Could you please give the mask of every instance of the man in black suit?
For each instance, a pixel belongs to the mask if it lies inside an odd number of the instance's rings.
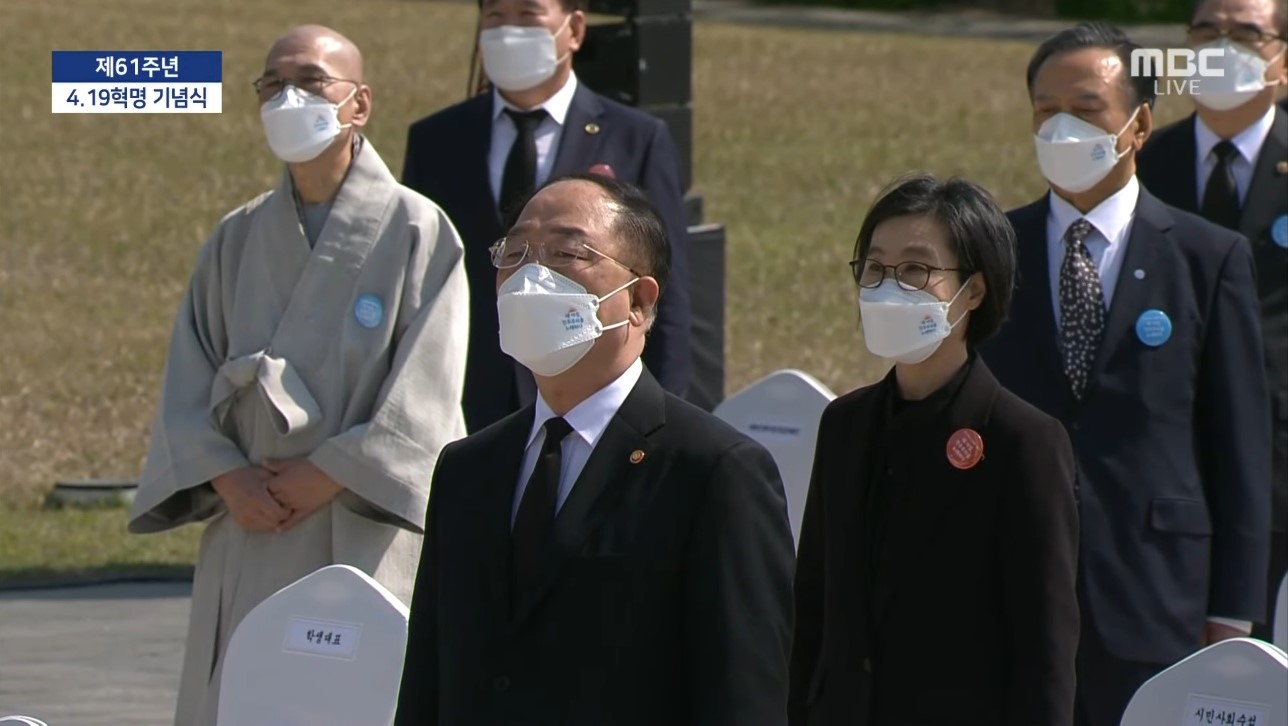
[[[1081,533],[1079,595],[1083,625],[1078,657],[1077,721],[1087,726],[1116,726],[1135,689],[1164,667],[1216,640],[1243,635],[1264,615],[1270,497],[1269,414],[1252,254],[1244,237],[1164,204],[1140,187],[1135,175],[1135,155],[1151,131],[1154,78],[1129,76],[1131,41],[1117,28],[1092,22],[1055,34],[1038,48],[1027,71],[1038,162],[1052,192],[1033,204],[1008,214],[1018,239],[1019,278],[1008,324],[981,352],[1004,386],[1065,423],[1070,432],[1078,464]]]
[[[1275,94],[1288,79],[1288,3],[1283,0],[1201,0],[1195,4],[1189,35],[1190,46],[1198,48],[1226,42],[1227,51],[1253,68],[1267,64],[1261,89],[1254,84],[1232,91],[1219,87],[1222,79],[1202,79],[1195,97],[1196,113],[1155,133],[1140,154],[1139,177],[1144,186],[1165,202],[1242,233],[1251,241],[1257,268],[1257,288],[1261,303],[1261,318],[1273,418],[1273,480],[1272,530],[1266,613],[1271,613],[1278,588],[1288,566],[1288,110],[1275,106]],[[1252,631],[1257,637],[1271,639],[1269,616]]]
[[[682,397],[688,389],[691,366],[687,226],[680,185],[678,152],[662,120],[604,98],[580,83],[572,70],[572,54],[579,49],[587,31],[583,0],[482,0],[480,48],[484,69],[494,89],[413,123],[410,127],[402,183],[437,202],[458,228],[465,246],[465,264],[471,292],[471,328],[463,403],[468,431],[474,432],[533,402],[536,393],[531,375],[498,348],[495,275],[488,256],[488,247],[505,234],[506,217],[546,179],[570,173],[595,171],[644,188],[663,219],[671,247],[671,285],[662,302],[642,360],[665,389]]]
[[[600,726],[696,724],[783,725],[786,717],[792,610],[793,543],[781,480],[768,452],[715,418],[664,391],[639,361],[667,276],[667,236],[648,200],[635,188],[598,175],[580,175],[547,184],[527,205],[506,238],[494,248],[502,348],[536,373],[536,403],[444,449],[434,471],[424,545],[411,608],[408,643],[396,722],[399,726],[541,724]]]

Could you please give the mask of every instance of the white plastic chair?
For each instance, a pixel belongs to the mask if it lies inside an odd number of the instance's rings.
[[[799,370],[788,369],[776,372],[763,378],[725,400],[715,408],[714,414],[766,448],[776,463],[784,485],[794,541],[798,542],[815,449],[819,422],[826,407],[836,395],[815,378]]]
[[[339,726],[392,724],[406,647],[408,608],[385,588],[357,568],[335,564],[318,570],[260,602],[239,624],[230,641],[222,670],[217,722],[219,726]]]
[[[1273,645],[1250,638],[1237,638],[1216,643],[1187,657],[1143,684],[1133,697],[1121,721],[1121,726],[1185,726],[1215,723],[1263,726],[1288,726],[1288,655]]]

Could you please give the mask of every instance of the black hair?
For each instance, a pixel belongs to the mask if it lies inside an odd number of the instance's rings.
[[[1274,4],[1273,22],[1274,26],[1273,30],[1282,38],[1288,38],[1288,0],[1273,0]],[[1199,11],[1209,0],[1193,0],[1190,10],[1189,17],[1190,23],[1192,24]]]
[[[955,177],[942,182],[930,173],[914,172],[895,179],[874,202],[863,221],[854,248],[854,260],[865,260],[875,229],[882,223],[893,218],[909,216],[924,216],[934,220],[942,227],[955,251],[960,278],[963,284],[976,272],[982,275],[986,291],[980,306],[970,314],[965,342],[972,347],[992,336],[1006,320],[1011,301],[1017,263],[1015,233],[1005,215],[988,191],[973,182]]]
[[[671,265],[671,247],[665,226],[657,210],[648,197],[639,187],[602,174],[592,173],[574,173],[558,176],[550,179],[514,209],[508,211],[505,221],[507,230],[513,226],[522,210],[536,193],[557,183],[572,181],[580,181],[593,184],[608,198],[615,208],[616,216],[610,230],[619,241],[622,253],[630,258],[621,260],[639,274],[654,277],[661,291],[665,289]]]
[[[1147,63],[1141,76],[1133,77],[1130,72],[1132,67],[1131,53],[1142,47],[1132,41],[1119,27],[1098,21],[1081,23],[1061,31],[1043,41],[1036,50],[1028,65],[1026,79],[1029,94],[1032,99],[1034,81],[1042,66],[1054,56],[1073,51],[1090,48],[1113,50],[1121,60],[1123,86],[1127,91],[1131,108],[1145,103],[1152,108],[1156,99],[1155,83],[1158,77],[1154,72],[1158,70]]]

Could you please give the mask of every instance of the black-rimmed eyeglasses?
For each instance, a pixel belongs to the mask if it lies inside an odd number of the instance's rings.
[[[961,268],[948,268],[938,267],[915,261],[905,261],[895,265],[886,265],[871,258],[850,261],[852,272],[858,285],[865,288],[876,288],[884,281],[887,271],[893,271],[893,278],[899,286],[908,291],[922,291],[929,283],[932,272],[957,272]]]

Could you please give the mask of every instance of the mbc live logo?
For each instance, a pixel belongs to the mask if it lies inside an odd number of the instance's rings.
[[[1202,93],[1200,85],[1202,78],[1224,77],[1224,69],[1221,64],[1226,50],[1222,48],[1206,48],[1197,50],[1185,48],[1173,49],[1138,48],[1131,51],[1131,77],[1153,76],[1156,95],[1186,94],[1195,95]],[[1166,75],[1166,85],[1161,89],[1158,82]]]

